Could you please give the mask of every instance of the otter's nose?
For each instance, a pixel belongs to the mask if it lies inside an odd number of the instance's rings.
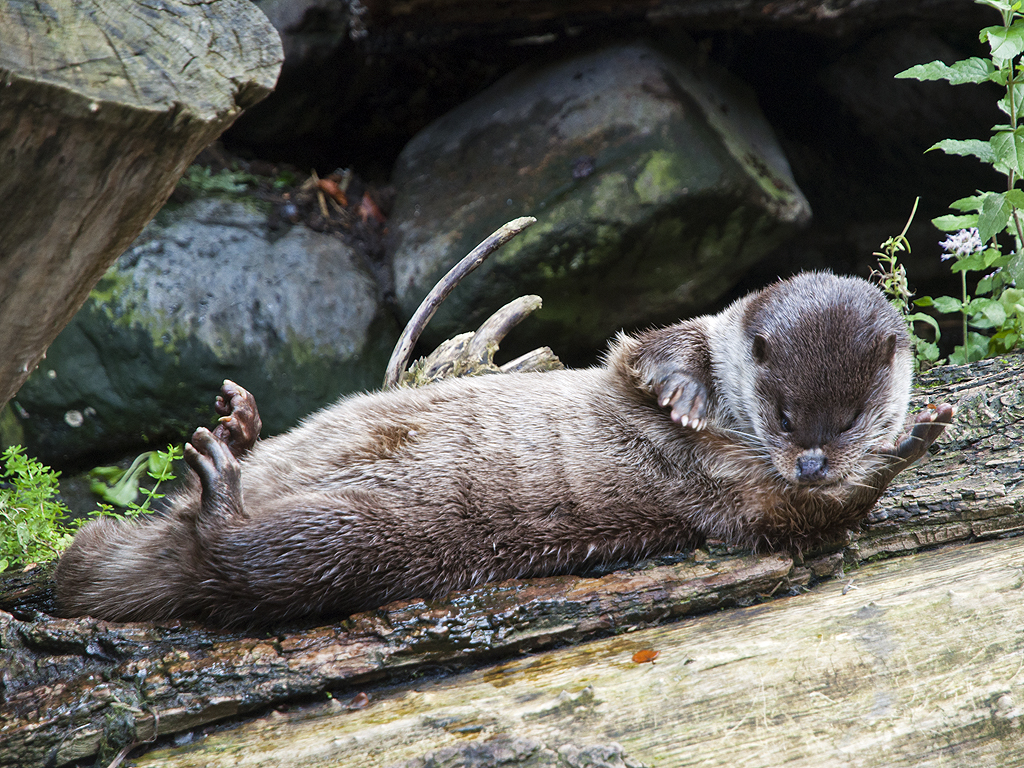
[[[814,482],[819,481],[825,478],[827,470],[827,458],[821,449],[810,449],[800,454],[796,460],[797,478],[799,482]]]

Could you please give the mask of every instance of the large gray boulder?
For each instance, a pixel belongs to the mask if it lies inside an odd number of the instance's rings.
[[[403,313],[410,314],[440,275],[487,234],[512,218],[531,214],[539,221],[489,260],[442,305],[427,332],[432,342],[479,324],[492,310],[519,294],[541,294],[545,308],[512,341],[523,346],[557,342],[559,356],[597,348],[618,328],[671,320],[706,309],[723,296],[753,263],[762,258],[811,216],[808,204],[793,180],[787,162],[749,90],[728,75],[642,43],[615,45],[553,64],[525,66],[427,127],[403,150],[392,178],[399,195],[391,217],[396,293]]]
[[[30,451],[52,462],[73,460],[91,452],[108,453],[180,437],[215,418],[211,405],[224,377],[235,380],[256,394],[266,434],[278,432],[343,393],[378,386],[399,329],[392,317],[379,309],[378,287],[356,253],[335,235],[315,232],[298,224],[284,232],[268,230],[265,214],[248,202],[204,197],[180,207],[166,207],[100,282],[85,305],[50,348],[47,357],[18,394],[15,405]]]

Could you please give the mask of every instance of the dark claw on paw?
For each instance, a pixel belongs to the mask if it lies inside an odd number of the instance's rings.
[[[228,445],[235,457],[240,457],[250,450],[255,443],[262,426],[254,398],[246,389],[226,379],[215,403],[215,408],[220,418],[220,422],[213,431],[214,435]]]

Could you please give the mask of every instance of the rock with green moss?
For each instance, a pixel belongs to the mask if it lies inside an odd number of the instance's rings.
[[[522,68],[426,128],[405,147],[392,178],[399,194],[391,220],[396,288],[402,310],[410,314],[440,275],[496,227],[517,216],[536,216],[538,223],[506,245],[455,291],[440,308],[426,334],[434,342],[476,325],[497,306],[520,294],[535,293],[544,297],[544,307],[511,341],[523,348],[545,343],[572,360],[576,351],[598,349],[617,328],[671,321],[706,309],[727,292],[753,263],[761,259],[811,216],[771,130],[746,87],[710,66],[692,67],[677,47],[672,53],[644,44],[620,44],[556,63]]]
[[[255,393],[267,434],[282,431],[311,411],[336,399],[340,394],[378,386],[400,328],[380,307],[378,286],[355,252],[336,236],[312,231],[298,224],[286,231],[269,231],[264,213],[247,201],[201,198],[180,207],[166,207],[100,282],[81,311],[61,333],[12,405],[31,452],[49,462],[96,461],[99,455],[177,440],[215,419],[212,405],[223,378],[233,379]]]

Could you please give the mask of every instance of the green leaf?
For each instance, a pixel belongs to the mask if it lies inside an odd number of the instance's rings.
[[[999,300],[1004,307],[1008,315],[1013,314],[1020,314],[1019,304],[1024,298],[1024,290],[1017,288],[1008,288],[1000,295]]]
[[[991,7],[1002,12],[1007,12],[1015,9],[1018,4],[1016,1],[1012,4],[1004,0],[976,0],[979,4]]]
[[[994,356],[1000,354],[1004,354],[1014,349],[1020,340],[1019,334],[1012,331],[999,331],[990,338],[989,347],[989,355]]]
[[[1006,96],[1005,96],[997,102],[999,109],[1009,116],[1016,118],[1020,118],[1024,113],[1024,84],[1018,83],[1013,86],[1013,109],[1015,114],[1011,115],[1009,88]]]
[[[948,215],[942,216],[932,219],[932,223],[940,230],[946,232],[951,232],[978,226],[978,215],[971,215]]]
[[[975,332],[970,332],[968,335],[969,361],[973,362],[979,360],[983,359],[987,356],[989,343],[988,337]]]
[[[985,268],[983,253],[979,251],[963,257],[957,258],[955,262],[950,268],[953,273],[980,271]]]
[[[124,475],[125,471],[123,468],[116,466],[99,466],[91,469],[88,473],[90,477],[96,479],[104,481],[108,483],[115,483]]]
[[[1024,50],[1024,27],[1017,25],[1011,25],[1010,27],[996,26],[983,29],[978,37],[983,42],[987,41],[990,46],[992,58],[996,60],[1007,60],[1015,58]]]
[[[995,235],[1005,229],[1009,221],[1012,207],[1005,199],[1004,194],[992,193],[984,195],[981,210],[978,217],[978,233],[982,243],[987,243]],[[1024,160],[1024,141],[1022,141],[1022,150],[1021,159]]]
[[[957,346],[949,357],[949,363],[953,365],[963,365],[967,364],[968,360],[967,356],[962,346]]]
[[[166,480],[173,477],[172,471],[172,462],[173,456],[165,452],[159,451],[152,451],[148,458],[148,472],[151,477],[158,480]]]
[[[1008,262],[1009,257],[1003,254],[999,248],[986,248],[982,253],[984,268],[987,269],[996,266],[1002,267]]]
[[[1024,284],[1024,253],[1016,252],[1012,256],[1004,268],[1004,270],[1010,282],[1017,284]]]
[[[24,549],[27,549],[28,544],[32,541],[31,531],[27,522],[23,520],[17,523],[15,527],[16,534],[19,545]]]
[[[943,314],[956,313],[961,312],[963,305],[961,300],[947,296],[941,296],[933,299],[933,305],[937,311]]]
[[[1004,307],[999,301],[989,298],[974,298],[968,306],[968,311],[973,315],[981,315],[990,325],[990,327],[1000,327],[1005,322],[1007,315]]]
[[[925,64],[916,65],[893,76],[898,79],[914,79],[922,81],[939,80],[948,80],[951,84],[980,83],[993,80],[998,71],[991,60],[973,57],[965,60],[958,61],[951,65],[947,65],[940,61],[935,61]]]
[[[990,142],[995,154],[995,160],[1011,170],[1019,177],[1024,176],[1024,128],[1019,128],[1012,132],[1006,131],[996,133]]]
[[[949,207],[964,212],[962,211],[979,212],[984,198],[982,195],[976,195],[959,199],[951,203]]]
[[[923,313],[911,313],[905,318],[909,322],[923,322],[931,326],[936,336],[936,340],[939,338],[940,330],[937,320],[929,314]]]
[[[920,339],[915,339],[915,346],[918,358],[925,361],[934,362],[938,360],[939,356],[939,349],[937,344]]]
[[[121,507],[127,507],[137,499],[139,494],[139,480],[148,463],[151,452],[144,452],[135,459],[131,466],[114,485],[110,485],[98,479],[93,479],[90,484],[90,490],[105,501]]]
[[[5,572],[9,565],[8,559],[4,558],[0,558],[0,573]]]
[[[963,140],[945,139],[931,146],[927,151],[938,149],[948,154],[963,156],[974,156],[987,163],[994,163],[996,159],[996,154],[990,142],[983,140],[973,139]]]
[[[929,296],[924,296],[914,300],[913,303],[915,306],[926,307],[930,307],[934,305],[934,300]],[[909,316],[908,319],[912,319]]]
[[[1020,209],[1024,209],[1024,190],[1015,188],[1004,193],[1005,199],[1014,207]]]

